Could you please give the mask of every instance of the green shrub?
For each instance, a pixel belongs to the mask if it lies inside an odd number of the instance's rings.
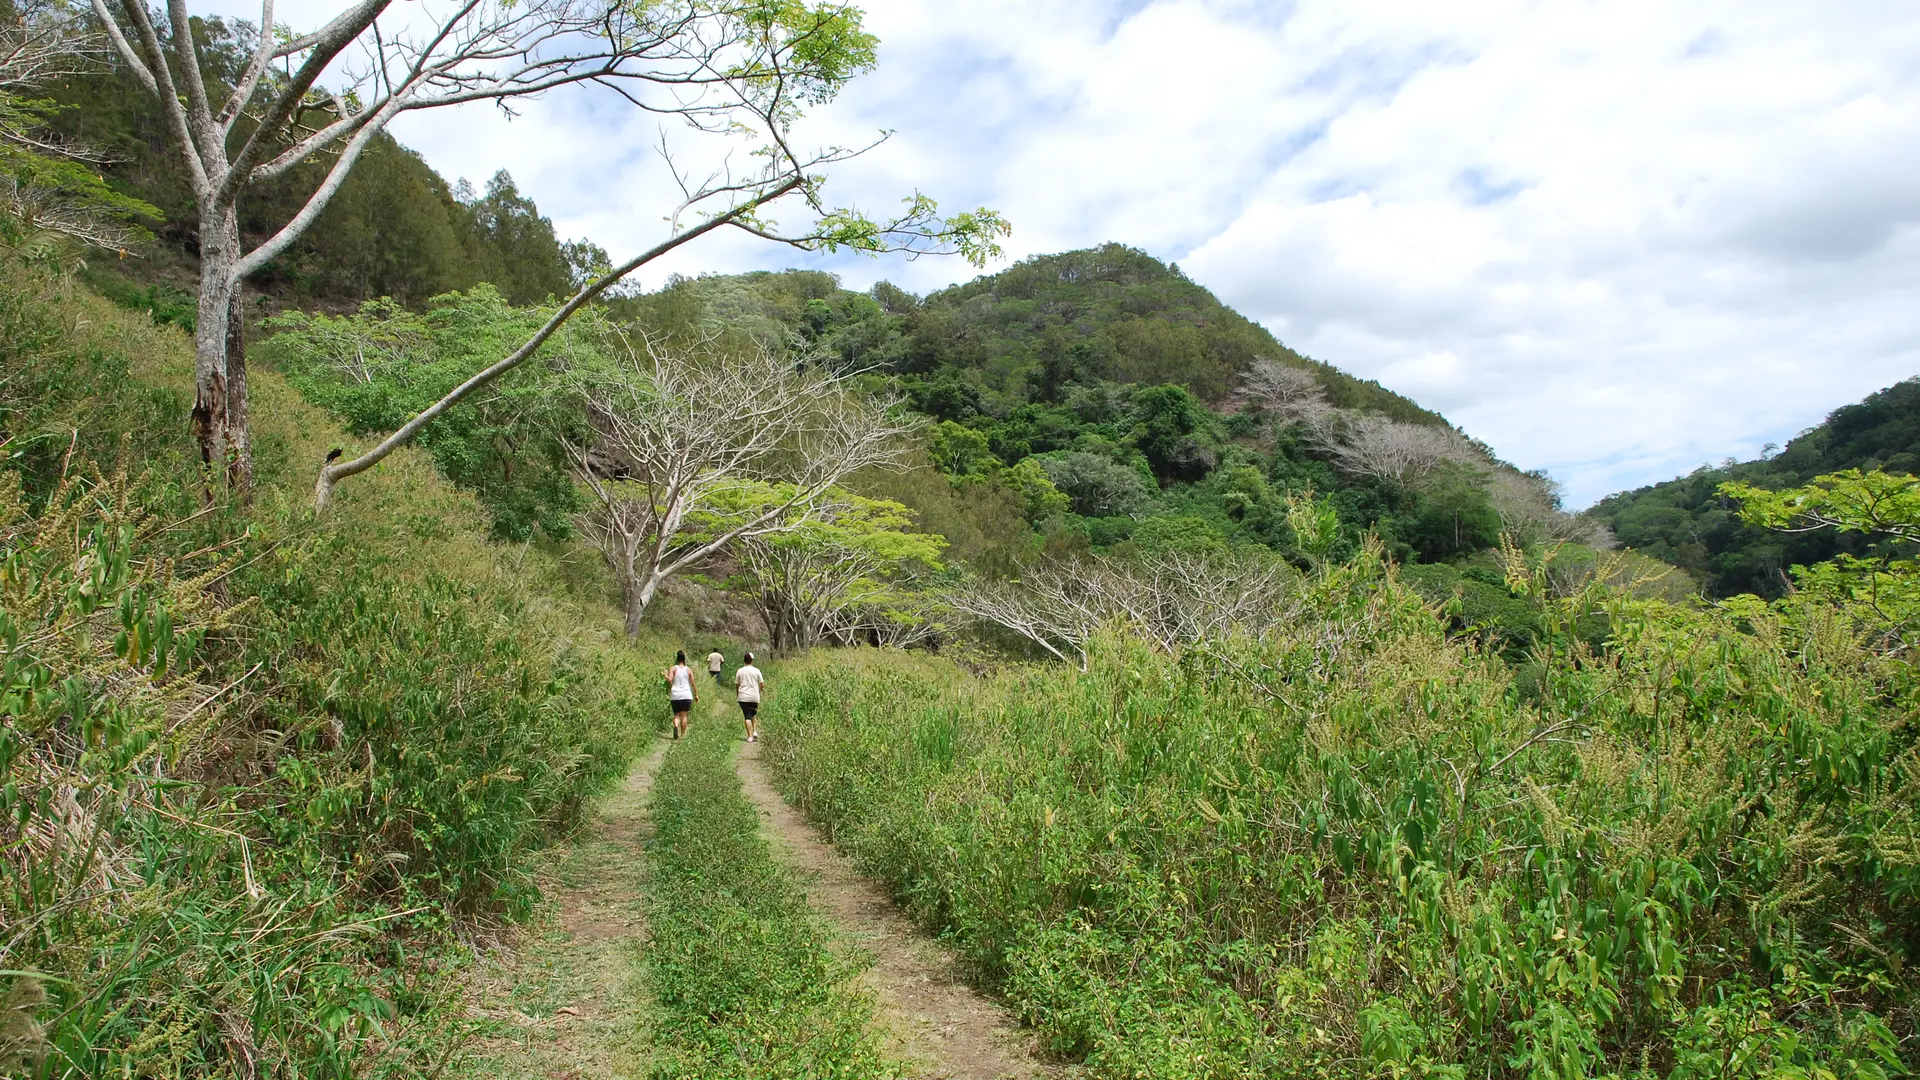
[[[121,312],[62,283],[1,263],[0,346],[0,425],[12,454],[0,470],[0,976],[6,1017],[0,1073],[36,1075],[357,1077],[430,1073],[459,1047],[451,931],[464,921],[515,916],[533,896],[521,867],[529,849],[577,822],[585,799],[623,770],[640,733],[632,664],[602,616],[547,599],[526,584],[542,572],[487,547],[478,508],[440,484],[424,456],[407,453],[369,476],[321,523],[307,513],[308,468],[339,435],[269,371],[254,374],[254,412],[262,482],[252,509],[203,501],[181,402],[192,353],[179,332]]]
[[[769,756],[787,793],[897,893],[923,922],[955,941],[1055,1050],[1084,1062],[1093,1077],[1413,1076],[1892,1076],[1920,1064],[1912,967],[1920,957],[1920,751],[1913,668],[1869,649],[1845,612],[1812,601],[1731,611],[1643,600],[1596,585],[1563,600],[1529,595],[1543,630],[1519,694],[1505,663],[1447,631],[1383,566],[1364,559],[1310,578],[1301,615],[1262,646],[1226,643],[1173,659],[1116,635],[1095,648],[1089,672],[1033,665],[978,679],[941,662],[865,650],[792,666],[768,712]],[[1588,643],[1593,619],[1612,629],[1602,650]]]

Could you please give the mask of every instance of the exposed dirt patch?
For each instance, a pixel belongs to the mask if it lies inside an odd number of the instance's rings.
[[[542,878],[543,891],[552,898],[545,915],[528,930],[480,959],[470,980],[471,1012],[480,1030],[474,1055],[458,1075],[526,1080],[591,1080],[646,1076],[644,1042],[645,1000],[636,969],[646,932],[639,870],[651,831],[645,802],[668,743],[663,741],[638,763],[622,786],[602,803],[592,830],[561,850]]]
[[[760,743],[744,745],[738,762],[745,793],[759,808],[778,851],[809,878],[808,898],[847,938],[872,956],[873,964],[866,978],[875,995],[878,1014],[898,1044],[890,1050],[923,1066],[921,1075],[931,1080],[996,1080],[1058,1076],[1032,1056],[1032,1040],[1003,1008],[968,987],[961,978],[957,956],[916,929],[876,883],[865,877],[851,861],[834,850],[774,789],[759,760]]]

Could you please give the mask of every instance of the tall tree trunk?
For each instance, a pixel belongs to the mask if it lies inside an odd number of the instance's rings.
[[[635,574],[626,587],[626,612],[624,628],[625,635],[630,639],[637,638],[644,613],[657,589],[660,579],[652,573]]]
[[[230,207],[202,207],[200,241],[201,272],[196,333],[195,398],[192,421],[209,487],[215,474],[224,476],[230,488],[245,497],[252,475],[250,441],[246,432],[246,397],[244,337],[239,284],[233,280],[233,269],[240,255],[236,210]]]
[[[228,439],[230,451],[227,472],[229,486],[242,502],[250,502],[254,477],[248,409],[248,392],[244,298],[244,283],[236,283],[232,290],[226,329],[226,372]]]

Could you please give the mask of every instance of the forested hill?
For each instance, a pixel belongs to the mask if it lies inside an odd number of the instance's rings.
[[[1683,477],[1607,497],[1588,512],[1611,527],[1622,544],[1701,574],[1710,593],[1721,596],[1749,593],[1778,596],[1786,586],[1786,568],[1825,561],[1841,553],[1862,554],[1872,545],[1860,534],[1823,530],[1801,533],[1773,531],[1745,524],[1738,518],[1734,502],[1718,493],[1720,484],[1734,480],[1773,490],[1799,486],[1820,475],[1846,469],[1879,470],[1910,475],[1920,470],[1920,378],[1916,377],[1881,390],[1861,402],[1841,407],[1776,453],[1751,461],[1705,466]]]
[[[1371,529],[1404,561],[1437,562],[1466,560],[1495,546],[1501,533],[1605,543],[1592,526],[1561,513],[1551,481],[1517,471],[1419,405],[1378,385],[1300,356],[1171,266],[1133,248],[1110,245],[1042,257],[920,298],[883,281],[868,292],[848,291],[826,273],[797,271],[677,279],[661,291],[614,302],[613,315],[671,333],[698,327],[707,334],[745,334],[779,349],[794,344],[844,368],[873,372],[875,380],[929,418],[928,456],[978,520],[1007,518],[1021,534],[979,544],[1011,555],[1021,548],[1265,547],[1302,561],[1302,498],[1337,515],[1337,550],[1349,550]],[[937,517],[955,516],[897,484],[883,492]]]
[[[1256,361],[1269,358],[1312,372],[1332,405],[1371,410],[1398,420],[1445,426],[1446,420],[1370,380],[1359,380],[1330,365],[1302,357],[1173,267],[1137,250],[1111,242],[1097,248],[1031,258],[1008,269],[928,296],[913,330],[926,344],[915,355],[981,374],[988,386],[1047,401],[1060,401],[1072,386],[1104,381],[1138,384],[1178,383],[1205,400],[1218,402],[1231,392]]]

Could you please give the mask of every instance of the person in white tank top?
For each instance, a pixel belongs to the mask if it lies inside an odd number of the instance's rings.
[[[679,739],[685,735],[690,711],[694,702],[698,700],[697,690],[693,671],[688,664],[685,651],[677,651],[675,663],[661,673],[668,686],[673,718],[674,738]]]

